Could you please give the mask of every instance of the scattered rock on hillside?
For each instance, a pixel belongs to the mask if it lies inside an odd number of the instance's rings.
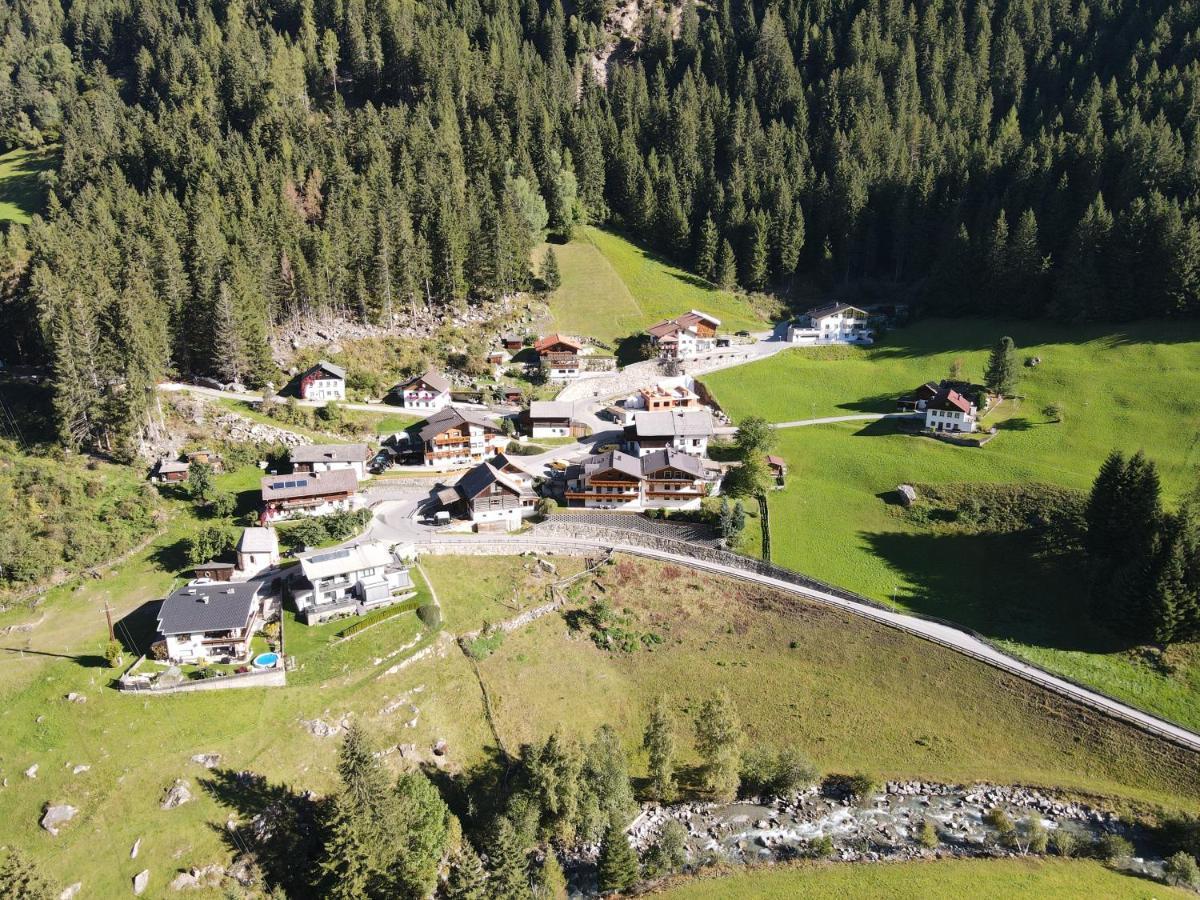
[[[221,755],[216,753],[200,753],[192,756],[191,761],[196,763],[207,769],[213,769],[220,763]]]
[[[145,890],[148,885],[149,877],[149,870],[146,868],[133,877],[133,893],[140,896]]]
[[[79,775],[84,773],[90,770],[90,765],[84,764],[80,764],[73,767],[72,772],[73,775]]]
[[[170,889],[176,891],[207,888],[218,888],[225,874],[225,870],[220,864],[212,864],[202,867],[194,867],[187,871],[179,873],[170,883]]]
[[[77,808],[63,804],[61,805],[48,805],[40,822],[41,827],[53,836],[57,836],[61,828],[70,822],[78,812]]]
[[[167,791],[161,804],[161,808],[165,810],[173,809],[190,801],[193,799],[188,782],[182,779],[177,779]]]
[[[25,777],[32,779],[36,778],[40,764],[34,763],[24,771]]]
[[[64,889],[59,896],[59,900],[73,900],[79,894],[82,889],[82,882],[75,882]]]
[[[132,846],[130,853],[130,859],[136,859],[139,852],[142,838],[137,838]]]
[[[71,692],[66,695],[66,701],[74,703],[86,703],[86,696],[76,692]]]

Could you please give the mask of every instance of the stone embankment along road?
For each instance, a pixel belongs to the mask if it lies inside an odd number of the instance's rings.
[[[533,550],[543,552],[570,552],[611,550],[659,560],[748,581],[829,605],[914,635],[967,655],[1134,726],[1200,753],[1200,734],[1096,692],[1003,653],[986,642],[952,626],[883,609],[736,567],[691,556],[619,541],[558,537],[489,536],[466,535],[456,538],[430,538],[425,545],[436,545],[437,552],[452,553],[454,543],[471,550],[503,554]]]

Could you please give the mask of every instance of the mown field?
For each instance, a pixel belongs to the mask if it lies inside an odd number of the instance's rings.
[[[1146,881],[1110,870],[1093,861],[1045,859],[1005,860],[949,860],[868,866],[834,864],[765,869],[713,879],[698,879],[663,892],[661,896],[676,900],[722,900],[731,896],[746,900],[789,900],[799,896],[815,900],[841,900],[848,897],[887,897],[896,900],[956,900],[965,896],[985,900],[992,898],[1029,898],[1033,900],[1066,900],[1085,896],[1145,900],[1156,898],[1194,896],[1189,892]]]
[[[30,222],[33,214],[41,211],[45,201],[45,193],[38,179],[40,173],[52,167],[54,160],[52,152],[18,149],[0,155],[0,223],[13,222],[24,224]]]
[[[1194,728],[1200,728],[1200,648],[1174,647],[1164,660],[1148,660],[1090,622],[1086,595],[1076,567],[1038,559],[1025,539],[938,531],[913,525],[889,499],[899,483],[1044,482],[1086,491],[1104,457],[1114,448],[1130,453],[1142,448],[1158,465],[1167,502],[1172,505],[1197,484],[1200,444],[1200,326],[1181,323],[1131,325],[1112,335],[1101,330],[979,321],[928,321],[892,333],[878,347],[789,351],[760,363],[718,373],[705,380],[734,419],[757,414],[775,422],[892,409],[895,396],[926,380],[945,377],[954,359],[962,360],[965,377],[980,378],[990,344],[1003,333],[1013,334],[1021,356],[1040,355],[1041,366],[1021,369],[1020,400],[1010,404],[998,437],[982,449],[961,448],[898,432],[893,423],[857,422],[779,430],[777,452],[791,464],[787,490],[771,494],[774,560],[817,577],[912,610],[945,617],[980,630],[1025,657]],[[1064,423],[1052,423],[1042,410],[1053,402],[1065,407]]]
[[[103,666],[104,598],[115,606],[123,639],[141,646],[151,629],[146,603],[165,594],[175,574],[156,561],[186,524],[180,517],[154,549],[98,581],[52,594],[41,608],[0,615],[0,626],[34,624],[30,632],[8,632],[0,643],[0,773],[9,780],[0,797],[6,840],[27,850],[64,885],[82,880],[88,897],[128,897],[130,878],[144,867],[151,870],[150,895],[163,896],[177,870],[228,860],[235,851],[223,823],[256,815],[284,790],[329,790],[338,738],[315,736],[304,722],[340,723],[348,714],[366,722],[380,746],[412,748],[386,757],[395,766],[429,760],[433,741],[447,741],[446,767],[453,772],[488,760],[495,743],[484,714],[479,681],[470,663],[445,635],[432,635],[408,612],[334,646],[330,641],[342,623],[307,629],[286,618],[284,640],[299,664],[287,687],[167,696],[121,695],[110,686],[116,672]],[[632,626],[664,638],[654,649],[626,655],[600,650],[586,635],[569,632],[562,616],[553,614],[506,638],[479,665],[507,749],[560,727],[578,733],[609,721],[622,732],[639,775],[645,765],[637,750],[647,705],[662,692],[677,712],[679,739],[691,763],[688,715],[719,686],[734,692],[751,742],[802,747],[826,769],[963,780],[1021,781],[1176,807],[1200,808],[1200,770],[1187,758],[1136,733],[1055,703],[1024,685],[961,657],[828,610],[751,591],[744,586],[650,563],[623,561],[599,576],[614,607],[626,611]],[[579,570],[580,559],[556,559],[557,576],[522,557],[429,557],[421,564],[442,606],[446,632],[460,633],[504,619],[545,599],[549,581]],[[36,825],[46,803],[69,803],[81,810],[75,821],[53,838]],[[178,776],[188,780],[197,799],[173,811],[159,809],[162,794]],[[196,753],[220,753],[222,763],[211,772],[190,761]],[[235,779],[243,770],[266,778],[253,790]],[[398,669],[392,667],[433,644],[431,656]],[[85,704],[65,701],[71,691],[86,695]],[[128,849],[141,838],[139,856],[131,861]],[[587,580],[578,601],[597,591]],[[37,778],[21,774],[36,762]]]
[[[766,329],[769,325],[744,296],[718,289],[615,234],[592,227],[580,229],[576,238],[567,245],[553,245],[562,276],[562,286],[549,297],[554,327],[561,332],[593,337],[611,343],[638,333],[657,321],[676,316],[696,307],[722,319],[723,330]],[[545,251],[544,247],[538,250],[538,261]]]

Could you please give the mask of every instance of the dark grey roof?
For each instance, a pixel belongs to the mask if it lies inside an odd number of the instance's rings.
[[[852,310],[866,315],[865,311],[846,303],[840,302],[833,302],[820,307],[816,307],[807,311],[806,315],[811,318],[819,318],[831,315],[848,310]]]
[[[206,631],[217,631],[245,627],[258,601],[258,594],[261,582],[220,582],[209,585],[186,586],[177,590],[164,600],[158,614],[158,630],[162,635],[183,634]]]
[[[301,473],[289,475],[264,476],[261,481],[261,494],[264,501],[316,496],[346,492],[356,493],[358,485],[357,473],[351,468],[344,468],[315,473]]]
[[[355,444],[340,444],[304,445],[295,447],[290,450],[290,458],[293,463],[301,462],[306,463],[335,462],[363,462],[371,456],[368,445],[364,443]]]
[[[646,476],[669,467],[679,470],[696,477],[701,477],[703,470],[702,461],[698,458],[671,448],[667,448],[652,452],[641,458],[642,471]]]
[[[454,486],[458,493],[466,500],[470,500],[476,497],[493,484],[498,483],[519,497],[526,493],[522,485],[512,480],[512,478],[498,471],[485,461],[474,467],[464,474]]]
[[[639,479],[642,474],[641,462],[638,457],[616,450],[611,450],[604,453],[591,456],[583,460],[583,468],[589,475],[608,470],[615,470]]]
[[[303,375],[306,376],[317,370],[324,370],[338,378],[344,380],[346,376],[346,370],[342,367],[324,360],[322,360],[307,370]]]
[[[626,428],[632,428],[632,435],[641,438],[672,437],[681,436],[693,437],[702,436],[711,436],[713,432],[712,416],[706,407],[642,412],[638,412],[632,425]]]
[[[571,419],[574,407],[572,403],[559,401],[533,401],[530,405],[529,416],[531,420],[548,419]]]
[[[471,410],[463,410],[452,407],[448,407],[430,416],[419,429],[417,433],[422,441],[428,441],[451,428],[465,424],[472,424],[494,432],[500,430],[496,424],[482,415]]]

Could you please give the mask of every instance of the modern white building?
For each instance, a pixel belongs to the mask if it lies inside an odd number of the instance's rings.
[[[187,664],[243,661],[249,659],[251,636],[260,629],[269,601],[259,594],[263,582],[219,582],[202,585],[187,585],[177,590],[164,600],[158,614],[157,630],[165,642],[167,657],[171,662]]]
[[[322,360],[301,375],[299,383],[299,394],[301,399],[313,401],[343,401],[346,395],[346,372],[344,368]]]
[[[572,419],[574,407],[572,403],[557,401],[532,401],[528,413],[529,433],[532,438],[547,438],[568,437],[571,433]]]
[[[826,344],[835,343],[868,345],[873,343],[873,337],[867,326],[868,312],[851,305],[839,302],[811,309],[797,321],[789,325],[787,335],[788,342],[803,344]]]
[[[413,588],[409,562],[416,554],[410,544],[392,548],[383,542],[373,541],[350,547],[319,551],[300,558],[301,579],[294,579],[291,588],[291,596],[302,621],[313,624],[335,617],[357,615],[407,599]]]
[[[624,427],[624,448],[627,453],[636,456],[644,456],[657,450],[672,449],[698,457],[706,456],[708,443],[714,432],[712,415],[706,407],[637,412],[632,423]]]
[[[289,452],[290,459],[294,473],[306,473],[311,474],[345,469],[352,470],[359,481],[368,477],[367,465],[372,455],[369,447],[366,443],[349,444],[305,445],[292,448]]]
[[[451,401],[451,385],[449,380],[431,367],[397,386],[393,389],[393,393],[398,395],[404,408],[423,411],[438,411],[448,406]]]

